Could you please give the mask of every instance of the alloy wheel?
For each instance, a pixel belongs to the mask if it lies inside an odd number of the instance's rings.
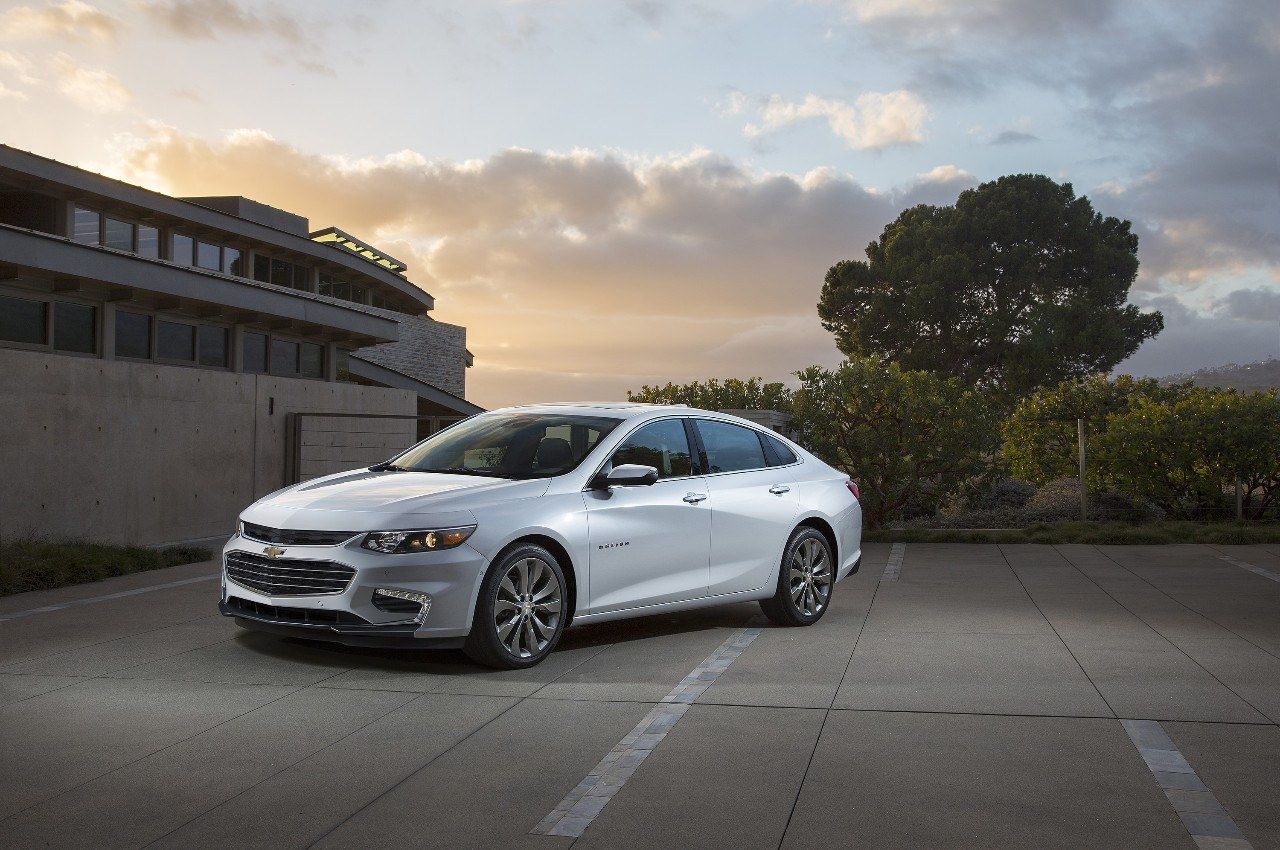
[[[542,652],[556,633],[562,609],[562,590],[555,572],[548,563],[537,557],[525,557],[512,562],[499,584],[494,609],[494,623],[499,641],[510,654],[518,658],[529,658]]]
[[[789,582],[791,598],[796,609],[807,618],[820,613],[827,604],[830,596],[832,577],[830,561],[827,548],[816,539],[810,538],[805,540],[793,551],[789,567]]]

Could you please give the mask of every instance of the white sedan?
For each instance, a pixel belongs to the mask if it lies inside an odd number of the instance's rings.
[[[416,445],[384,464],[307,481],[276,492],[249,506],[225,550],[220,611],[250,628],[347,644],[461,648],[477,662],[500,668],[527,668],[547,657],[568,626],[757,599],[768,618],[781,625],[811,625],[828,610],[835,583],[859,567],[861,516],[857,486],[846,476],[780,435],[737,417],[680,406],[580,402],[507,408],[470,418]]]

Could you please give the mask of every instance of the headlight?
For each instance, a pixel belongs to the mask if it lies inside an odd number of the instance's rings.
[[[433,551],[453,548],[464,542],[475,531],[476,525],[471,526],[429,530],[410,530],[371,532],[367,534],[361,544],[362,548],[377,552],[393,554]]]

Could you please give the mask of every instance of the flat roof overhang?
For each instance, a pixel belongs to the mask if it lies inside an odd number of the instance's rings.
[[[309,325],[332,332],[358,346],[398,340],[399,322],[335,299],[196,268],[187,267],[98,246],[80,244],[61,237],[0,225],[0,263],[32,276],[89,281],[123,291],[140,291],[188,302],[213,305],[224,309]]]
[[[462,415],[472,415],[485,412],[481,407],[427,383],[418,380],[391,369],[361,359],[358,354],[352,353],[348,358],[348,369],[352,375],[386,386],[409,390],[421,397],[441,405]]]
[[[80,192],[101,199],[251,240],[259,241],[309,258],[317,262],[340,266],[345,271],[377,280],[408,296],[429,311],[435,306],[433,297],[403,277],[329,245],[313,242],[308,236],[300,236],[117,180],[0,143],[0,172],[9,172],[22,187],[64,198]]]

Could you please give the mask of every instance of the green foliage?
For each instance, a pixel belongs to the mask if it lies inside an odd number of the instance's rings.
[[[875,528],[899,515],[908,506],[928,502],[932,508],[982,471],[994,448],[994,422],[986,400],[954,378],[945,378],[923,371],[902,370],[895,364],[883,365],[873,358],[851,358],[833,371],[814,366],[798,373],[803,385],[792,401],[793,425],[802,443],[836,467],[848,472],[861,487],[864,520]]]
[[[1271,504],[1280,483],[1280,399],[1273,392],[1244,394],[1207,388],[1189,388],[1171,404],[1148,398],[1139,399],[1123,412],[1108,416],[1106,427],[1098,440],[1097,463],[1111,486],[1122,492],[1145,496],[1175,517],[1191,517],[1226,513],[1237,477],[1243,481],[1247,516],[1260,517]]]
[[[842,260],[828,270],[818,307],[820,317],[844,354],[958,377],[965,385],[998,390],[1013,400],[1038,387],[1109,370],[1164,327],[1160,313],[1144,314],[1125,302],[1138,269],[1137,240],[1128,222],[1096,213],[1087,197],[1077,198],[1070,184],[1059,184],[1044,175],[1006,176],[962,193],[954,206],[916,206],[901,213],[866,250],[866,261]]]
[[[1163,386],[1153,379],[1137,379],[1123,374],[1112,381],[1101,375],[1094,375],[1081,380],[1070,380],[1038,390],[1020,400],[1010,416],[1002,425],[1003,455],[1015,477],[1037,484],[1078,475],[1077,418],[1085,418],[1086,441],[1090,441],[1105,430],[1108,416],[1125,411],[1138,400],[1147,399],[1160,403],[1173,402],[1189,390],[1189,385]],[[1098,478],[1096,464],[1089,481],[1091,489],[1099,487],[1104,483]]]
[[[790,410],[792,391],[780,382],[765,382],[759,376],[745,380],[730,378],[722,380],[712,378],[702,382],[696,381],[681,385],[669,383],[662,387],[643,385],[639,391],[628,391],[627,397],[629,401],[659,404],[683,404],[709,410],[776,410],[785,412]]]
[[[0,596],[36,590],[43,590],[99,580],[105,578],[206,560],[212,557],[209,551],[201,547],[179,546],[157,549],[129,546],[118,546],[75,541],[57,542],[35,539],[20,539],[0,544]]]

